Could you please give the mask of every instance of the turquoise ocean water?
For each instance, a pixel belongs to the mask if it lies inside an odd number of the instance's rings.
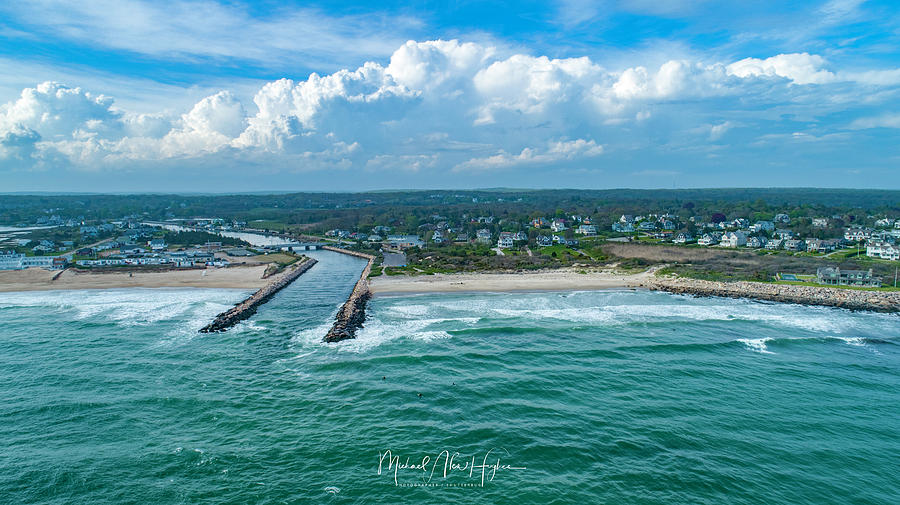
[[[248,293],[240,290],[123,290],[0,294],[0,503],[93,504],[474,503],[559,504],[628,503],[645,504],[900,504],[900,317],[893,315],[631,291],[427,295],[377,298],[370,305],[370,319],[357,340],[327,345],[319,341],[363,265],[358,259],[321,252],[318,265],[260,309],[257,315],[226,333],[202,335],[196,329]],[[429,457],[424,470],[394,467],[379,458],[387,452],[413,467]],[[445,478],[443,454],[459,453]]]

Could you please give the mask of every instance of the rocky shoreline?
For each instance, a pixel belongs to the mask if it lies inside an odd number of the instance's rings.
[[[322,340],[326,342],[338,342],[343,340],[355,338],[356,331],[363,326],[366,318],[365,310],[368,301],[371,297],[368,278],[376,257],[363,253],[327,246],[322,249],[358,257],[369,260],[348,299],[335,316],[335,321],[332,327]]]
[[[673,277],[657,277],[649,280],[640,287],[679,294],[688,294],[698,296],[714,296],[736,298],[746,298],[777,302],[836,307],[848,309],[881,312],[900,312],[900,291],[876,291],[809,286],[740,281],[736,282],[719,282]]]
[[[288,285],[316,264],[317,260],[310,258],[306,258],[274,281],[268,284],[240,303],[220,314],[209,324],[200,329],[200,333],[222,332],[233,326],[239,322],[252,316],[260,305],[265,303],[279,291]]]

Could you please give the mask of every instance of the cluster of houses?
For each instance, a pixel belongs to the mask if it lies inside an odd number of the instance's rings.
[[[876,222],[876,226],[883,229],[875,229],[864,227],[856,227],[848,228],[845,233],[845,239],[856,242],[864,242],[866,245],[866,255],[870,257],[895,261],[900,260],[900,245],[897,244],[900,239],[900,221],[896,221],[888,219],[883,219]]]
[[[659,232],[672,232],[678,228],[676,217],[666,213],[661,215],[651,214],[647,216],[637,216],[626,214],[622,215],[617,222],[613,223],[612,230],[619,233],[632,233],[637,231],[650,233]]]
[[[91,257],[87,259],[79,259],[75,261],[76,265],[83,267],[140,266],[150,265],[167,266],[182,268],[200,266],[210,266],[223,267],[229,264],[228,260],[216,257],[211,250],[222,246],[221,242],[208,243],[201,249],[174,251],[168,251],[168,245],[163,238],[152,238],[141,245],[135,244],[135,236],[131,235],[123,242],[112,241],[90,248],[84,248],[76,251],[76,255]],[[114,246],[118,248],[118,253],[96,258],[98,251],[109,249]]]
[[[30,256],[12,251],[0,251],[0,270],[19,270],[29,268],[41,268],[51,270],[60,270],[66,268],[68,263],[67,258],[58,256]]]
[[[618,233],[640,233],[679,245],[692,244],[730,248],[748,248],[802,252],[827,253],[844,248],[854,243],[865,243],[867,256],[893,260],[900,260],[900,220],[880,219],[875,224],[878,229],[853,227],[847,229],[843,238],[818,239],[798,237],[788,226],[792,220],[788,214],[780,213],[770,220],[751,221],[745,218],[727,220],[722,217],[709,222],[700,217],[690,217],[690,226],[685,226],[671,213],[636,215],[623,214],[610,228]],[[598,226],[590,216],[571,215],[564,218],[533,218],[528,226],[538,229],[550,229],[551,233],[538,235],[535,239],[537,246],[546,247],[556,244],[575,246],[579,241],[566,238],[562,232],[588,237],[598,235]],[[437,244],[453,242],[464,243],[494,244],[499,248],[513,248],[528,242],[529,238],[525,231],[493,233],[489,228],[478,228],[472,241],[468,234],[449,227],[444,220],[434,225],[422,225],[433,231],[428,240]],[[326,232],[327,236],[385,244],[394,248],[423,247],[426,241],[416,235],[386,235],[391,228],[380,226],[374,228],[371,234],[336,229]],[[814,228],[826,228],[833,225],[835,218],[820,217],[812,219],[811,223]],[[470,217],[470,224],[493,224],[493,216]],[[439,216],[431,216],[435,219],[446,219]],[[684,229],[698,230],[693,233]]]
[[[84,267],[144,266],[170,266],[182,268],[200,266],[210,266],[223,267],[229,264],[228,260],[216,257],[212,252],[195,250],[194,251],[150,252],[140,249],[141,253],[134,250],[120,251],[120,253],[101,258],[76,260],[76,265]]]
[[[675,232],[669,231],[679,226],[670,215],[639,217],[624,214],[612,227],[614,231],[623,232],[644,231],[657,238],[669,240],[676,244],[692,244],[733,248],[742,247],[772,250],[803,251],[826,253],[841,249],[853,243],[865,242],[867,256],[893,260],[900,260],[900,248],[896,245],[900,236],[900,221],[883,219],[876,222],[876,227],[893,229],[876,230],[871,228],[851,227],[846,230],[843,238],[822,239],[797,237],[792,230],[778,227],[790,224],[791,218],[786,214],[779,214],[771,221],[758,221],[752,224],[745,218],[739,218],[729,221],[725,220],[715,223],[705,223],[699,218],[690,218],[697,228],[704,230],[696,236],[687,231]],[[827,227],[830,223],[829,218],[814,218],[811,223],[815,227]]]
[[[58,244],[51,240],[44,239],[39,241],[37,245],[33,246],[31,249],[33,253],[40,255],[58,252],[64,252],[74,248],[74,241],[62,241]],[[17,243],[22,246],[26,246],[32,242],[26,239],[23,239]]]

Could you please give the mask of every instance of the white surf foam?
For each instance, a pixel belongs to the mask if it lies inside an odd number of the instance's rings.
[[[759,339],[737,339],[737,341],[743,343],[749,350],[763,354],[776,354],[768,350],[766,343],[772,340],[771,338],[761,338]]]

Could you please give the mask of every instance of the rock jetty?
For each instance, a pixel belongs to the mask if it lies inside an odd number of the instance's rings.
[[[312,258],[304,258],[300,263],[290,266],[288,271],[284,273],[240,303],[220,314],[209,324],[200,329],[200,333],[222,332],[254,314],[259,306],[265,303],[279,291],[291,283],[318,262]]]
[[[719,282],[671,277],[658,277],[643,284],[646,288],[682,294],[754,299],[779,302],[837,307],[849,309],[883,312],[900,312],[900,292],[834,288],[827,287],[764,283],[758,282]]]
[[[368,280],[375,257],[364,253],[346,250],[325,245],[324,249],[369,260],[348,299],[338,312],[332,327],[323,339],[326,342],[336,342],[348,339],[355,338],[356,331],[363,326],[366,318],[365,310],[368,301],[371,297]]]

